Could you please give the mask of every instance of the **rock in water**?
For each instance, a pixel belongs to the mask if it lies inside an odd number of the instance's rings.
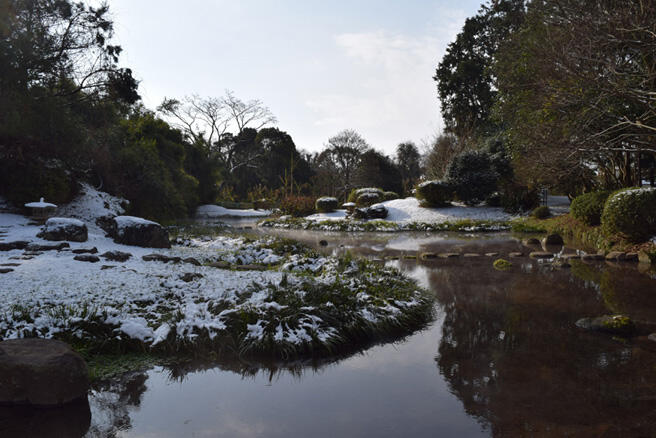
[[[55,217],[47,220],[43,229],[37,236],[49,241],[66,241],[85,242],[88,238],[88,230],[85,224],[81,220],[70,218],[59,218]]]
[[[553,233],[555,234],[550,234],[545,237],[543,241],[544,245],[563,245],[563,241],[562,237],[558,234]]]
[[[51,406],[60,405],[80,399],[86,399],[89,386],[89,378],[87,366],[83,359],[66,344],[61,341],[32,338],[28,339],[13,339],[0,342],[0,404],[27,404],[43,406]]]
[[[129,216],[118,216],[113,219],[113,228],[110,233],[116,243],[135,246],[157,248],[171,248],[168,233],[160,224],[141,218]]]

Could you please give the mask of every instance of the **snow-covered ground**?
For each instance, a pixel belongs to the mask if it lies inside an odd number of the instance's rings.
[[[336,258],[310,254],[293,248],[276,253],[274,240],[270,238],[258,241],[226,236],[182,239],[170,249],[153,249],[116,244],[94,225],[97,217],[122,212],[121,201],[87,186],[76,201],[59,209],[59,213],[82,220],[89,227],[89,240],[82,243],[70,242],[70,248],[37,252],[18,249],[0,252],[0,292],[3,304],[0,314],[0,339],[28,336],[54,337],[63,333],[77,337],[109,336],[108,341],[127,339],[138,340],[147,345],[178,341],[192,342],[200,335],[210,338],[235,336],[235,324],[243,323],[246,314],[248,322],[241,333],[240,348],[247,344],[315,346],[316,339],[331,346],[348,337],[341,331],[364,323],[371,330],[379,323],[386,326],[402,321],[405,312],[425,305],[421,292],[411,282],[407,300],[395,296],[389,300],[368,294],[368,288],[377,287],[379,282],[397,282],[402,287],[408,286],[408,280],[391,271],[368,275],[359,271],[354,261],[343,267]],[[54,244],[36,237],[41,228],[22,216],[0,211],[0,243],[24,240],[39,244]],[[119,251],[132,254],[126,262],[113,262],[103,258],[97,263],[76,260],[74,250],[95,248],[98,256],[108,251]],[[338,293],[345,287],[352,289],[353,295],[348,307],[341,303],[336,305],[324,298],[334,291]],[[143,260],[142,256],[153,253],[188,260],[175,263]],[[343,327],[324,321],[321,316],[330,314],[333,322],[338,316],[345,323]],[[258,270],[238,270],[238,265],[260,265]],[[230,267],[214,267],[209,264],[218,261],[229,263]]]
[[[242,210],[234,209],[230,209],[216,205],[202,205],[197,208],[196,215],[199,218],[219,218],[223,217],[228,218],[262,217],[270,216],[272,212],[269,210],[262,210],[246,209]]]
[[[441,223],[466,219],[479,220],[501,221],[511,219],[513,216],[503,211],[503,209],[498,207],[479,206],[471,207],[458,204],[449,207],[439,208],[425,208],[420,206],[418,200],[412,196],[404,199],[398,199],[380,203],[388,209],[388,216],[385,220],[390,222],[405,223]],[[339,210],[331,213],[319,213],[307,217],[307,219],[315,221],[336,220],[342,220],[346,218],[346,210]]]

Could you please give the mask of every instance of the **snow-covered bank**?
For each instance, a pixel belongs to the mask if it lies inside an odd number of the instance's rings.
[[[246,218],[265,217],[270,216],[272,212],[269,210],[264,210],[244,209],[246,210],[230,209],[216,205],[202,205],[197,208],[196,213],[196,217],[201,218],[219,218],[223,217],[228,218]]]

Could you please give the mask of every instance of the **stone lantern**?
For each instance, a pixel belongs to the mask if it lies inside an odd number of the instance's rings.
[[[43,196],[38,202],[34,202],[26,203],[25,206],[26,208],[30,209],[30,215],[32,219],[36,221],[43,222],[51,216],[53,215],[57,205],[50,203],[44,202]]]

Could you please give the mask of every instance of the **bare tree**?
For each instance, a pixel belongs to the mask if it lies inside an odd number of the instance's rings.
[[[360,162],[362,154],[370,147],[367,143],[356,131],[347,129],[330,138],[327,145],[327,150],[330,155],[340,177],[342,183],[338,190],[344,193],[348,193],[353,187],[353,179],[354,173]]]
[[[231,173],[244,166],[254,166],[253,162],[262,156],[257,153],[238,153],[239,145],[238,137],[247,128],[258,130],[266,125],[276,123],[276,119],[269,109],[259,100],[253,100],[245,102],[235,96],[233,92],[227,90],[225,96],[218,98],[195,95],[187,96],[180,100],[166,97],[157,109],[175,126],[182,131],[190,141],[201,144],[205,147],[207,154],[216,156],[223,164],[227,172]],[[236,129],[237,136],[231,135],[231,129]]]

